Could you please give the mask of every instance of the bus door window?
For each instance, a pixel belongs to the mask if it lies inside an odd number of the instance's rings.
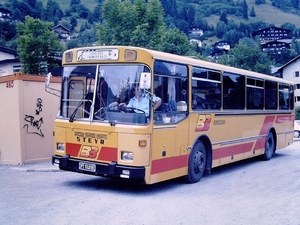
[[[192,108],[195,110],[201,110],[220,109],[221,107],[221,76],[220,72],[216,71],[210,71],[203,68],[193,68],[192,87]]]
[[[95,80],[96,66],[94,65],[87,66],[65,66],[63,73],[62,96],[63,96],[61,106],[61,110],[60,112],[62,116],[67,117],[72,117],[72,120],[76,118],[88,118],[90,115],[90,107],[92,103],[93,97],[93,93],[95,84]]]
[[[83,80],[73,79],[69,81],[69,99],[73,99],[73,101],[70,101],[67,108],[69,108],[66,110],[68,117],[74,112],[74,110],[78,104],[78,101],[75,101],[80,99],[84,96],[85,90],[85,83]],[[76,114],[76,117],[82,117],[82,110],[78,110]],[[82,105],[81,107],[83,107]]]
[[[154,119],[156,123],[175,123],[180,121],[187,116],[187,106],[188,102],[187,93],[188,89],[187,88],[187,67],[183,65],[168,62],[164,62],[157,60],[154,65],[154,94],[162,99],[162,103],[160,107],[155,111]]]

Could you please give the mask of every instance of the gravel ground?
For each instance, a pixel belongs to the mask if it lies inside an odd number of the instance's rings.
[[[262,161],[258,159],[252,159],[214,169],[211,175],[205,175],[199,183],[193,184],[184,184],[181,179],[176,179],[149,186],[132,183],[125,180],[114,180],[82,174],[60,171],[49,163],[36,163],[20,166],[0,165],[0,224],[98,224],[152,225],[153,224],[208,224],[241,225],[245,224],[266,225],[300,225],[300,162],[300,140],[296,140],[294,144],[278,152],[270,161]]]

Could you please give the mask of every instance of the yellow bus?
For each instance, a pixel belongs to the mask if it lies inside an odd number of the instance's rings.
[[[268,161],[275,153],[276,149],[281,149],[293,143],[294,105],[294,83],[279,78],[188,57],[175,55],[132,46],[94,46],[68,50],[63,53],[63,70],[59,112],[55,122],[54,134],[55,143],[52,164],[58,165],[61,170],[71,171],[111,178],[122,178],[151,184],[178,177],[184,177],[187,182],[194,183],[199,181],[205,172],[210,173],[212,168],[257,156]],[[138,89],[141,93],[140,98],[134,95]],[[131,104],[131,100],[137,102]]]

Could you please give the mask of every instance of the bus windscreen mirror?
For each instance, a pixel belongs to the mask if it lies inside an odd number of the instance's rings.
[[[51,73],[49,72],[46,77],[46,82],[45,80],[46,83],[47,88],[50,84],[51,74]]]
[[[141,73],[140,80],[140,88],[143,89],[150,89],[151,85],[151,73]]]

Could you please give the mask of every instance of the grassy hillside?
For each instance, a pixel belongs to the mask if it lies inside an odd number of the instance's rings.
[[[272,6],[270,0],[266,0],[266,4],[261,5],[257,5],[255,4],[255,0],[246,0],[248,6],[249,12],[253,6],[256,14],[254,18],[249,16],[249,20],[244,20],[241,18],[236,17],[228,15],[227,18],[235,21],[235,23],[244,22],[246,23],[250,21],[262,21],[271,24],[273,24],[278,27],[287,22],[294,24],[296,27],[300,27],[300,22],[299,24],[300,16],[292,13],[287,13],[280,10]],[[220,16],[214,15],[212,16],[204,18],[208,21],[209,25],[214,25],[214,27],[219,20]]]
[[[292,13],[287,13],[280,10],[272,6],[270,0],[266,0],[266,4],[260,5],[256,5],[254,0],[246,0],[249,10],[253,7],[257,16],[253,18],[249,16],[249,20],[245,20],[232,16],[228,16],[227,19],[233,19],[237,23],[242,22],[246,23],[250,21],[263,21],[267,23],[273,24],[278,27],[287,22],[294,24],[296,27],[300,27],[299,19],[300,21],[300,16]],[[98,2],[97,0],[81,0],[81,3],[85,5],[89,10],[93,11],[96,6],[97,6]],[[63,11],[69,8],[71,0],[63,0],[65,1],[57,0],[53,0],[58,3]],[[214,25],[219,21],[219,16],[215,15],[206,18],[209,24],[210,25]],[[43,2],[44,6],[46,6],[47,0],[36,0]],[[5,3],[11,0],[0,0],[0,3]]]
[[[93,12],[98,3],[98,1],[96,0],[81,0],[81,3],[91,11]],[[52,1],[56,1],[60,6],[63,11],[64,11],[70,7],[70,4],[71,0],[62,0],[64,1],[58,0],[54,0]],[[48,0],[37,0],[43,2],[44,6],[46,5],[47,1]]]
[[[81,3],[86,6],[89,10],[94,11],[94,8],[97,6],[98,2],[97,0],[81,0]],[[57,2],[63,11],[64,11],[70,7],[70,4],[71,0],[52,0],[56,2]],[[36,1],[42,2],[45,7],[46,5],[48,0],[38,0]],[[10,0],[0,0],[0,5],[1,3],[3,4],[7,2],[10,2]],[[22,2],[22,0],[17,0],[20,2]]]

